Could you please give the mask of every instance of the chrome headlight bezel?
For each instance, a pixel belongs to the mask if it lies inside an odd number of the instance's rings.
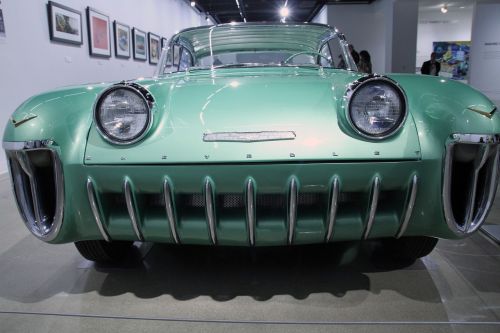
[[[361,137],[372,140],[382,140],[390,137],[396,134],[403,126],[408,115],[408,103],[406,93],[398,83],[390,78],[385,76],[375,74],[371,74],[363,77],[350,84],[346,92],[344,97],[346,101],[345,116],[351,128]],[[375,81],[381,81],[393,87],[398,94],[402,105],[402,115],[395,126],[394,126],[389,130],[381,134],[371,134],[364,131],[357,127],[351,116],[351,105],[356,93],[368,83],[374,82]]]
[[[148,90],[139,84],[122,82],[105,89],[101,92],[96,99],[93,109],[93,118],[98,132],[107,142],[117,145],[131,145],[141,140],[146,136],[153,124],[153,114],[152,109],[154,105],[154,99]],[[104,128],[99,120],[99,115],[101,104],[108,95],[113,92],[122,89],[128,90],[134,93],[143,100],[148,111],[147,114],[147,119],[146,126],[136,135],[129,140],[119,139],[109,134],[107,130]]]

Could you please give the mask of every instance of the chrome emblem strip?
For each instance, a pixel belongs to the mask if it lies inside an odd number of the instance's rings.
[[[266,141],[289,140],[294,140],[296,136],[295,132],[291,131],[262,131],[260,132],[227,132],[205,133],[203,136],[203,141],[208,142],[257,142]]]

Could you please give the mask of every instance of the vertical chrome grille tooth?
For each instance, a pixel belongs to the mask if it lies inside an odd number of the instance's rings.
[[[212,182],[208,176],[205,180],[204,188],[205,206],[206,215],[209,231],[209,235],[213,245],[217,245],[216,224],[214,196]]]
[[[471,182],[471,188],[468,206],[467,208],[466,219],[464,226],[465,232],[469,232],[469,230],[473,224],[475,200],[476,200],[477,184],[479,176],[479,172],[486,162],[489,152],[490,148],[490,144],[483,144],[480,148],[480,153],[476,157],[474,161],[474,173]]]
[[[396,234],[395,238],[400,238],[405,232],[408,226],[408,224],[412,214],[416,199],[418,187],[418,175],[413,175],[409,188],[409,194],[408,199],[405,210],[403,214],[403,218],[400,224],[400,226]]]
[[[27,155],[27,151],[17,151],[17,158],[20,165],[23,170],[28,177],[32,200],[33,205],[33,209],[35,217],[35,223],[41,234],[45,233],[44,229],[43,224],[46,218],[43,212],[39,197],[38,188],[35,177],[34,171],[32,166],[31,161]]]
[[[111,238],[108,233],[103,223],[102,224],[101,216],[96,197],[95,189],[93,181],[89,176],[87,179],[86,186],[88,198],[92,213],[94,217],[97,226],[101,234],[105,241],[110,242]]]
[[[364,232],[363,235],[363,239],[368,239],[370,233],[372,228],[377,208],[379,195],[380,193],[380,179],[377,175],[373,180],[371,194],[370,206]]]
[[[249,235],[249,242],[251,246],[255,246],[255,213],[256,209],[255,204],[255,195],[254,182],[252,179],[248,179],[246,185],[245,193],[246,205],[246,213],[247,223]]]
[[[176,244],[180,244],[180,242],[177,230],[177,224],[173,207],[174,207],[172,193],[170,184],[168,179],[165,178],[163,184],[163,192],[165,204],[166,213],[172,236]]]
[[[331,196],[329,209],[328,216],[328,224],[327,233],[325,239],[326,242],[330,242],[333,236],[336,219],[337,210],[338,206],[338,200],[340,189],[339,181],[338,177],[334,177],[331,186]]]
[[[142,234],[139,226],[139,222],[137,216],[136,204],[134,196],[130,179],[127,177],[125,177],[123,185],[123,189],[127,208],[131,221],[132,226],[135,233],[139,241],[144,241],[144,238]]]
[[[298,187],[296,178],[292,177],[290,181],[289,188],[289,193],[288,216],[288,243],[289,245],[293,244],[296,224],[297,212],[297,207]]]

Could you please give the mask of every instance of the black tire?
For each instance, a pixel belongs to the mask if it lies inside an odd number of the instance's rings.
[[[438,238],[423,236],[412,236],[408,237],[403,237],[399,239],[389,239],[383,240],[383,244],[385,251],[396,259],[407,261],[415,261],[415,260],[426,256],[432,252],[438,242]]]
[[[74,243],[77,249],[82,256],[88,260],[89,260],[101,263],[106,263],[119,262],[130,253],[134,242],[128,241],[116,241],[108,242],[101,240],[88,240],[86,241],[79,241]]]

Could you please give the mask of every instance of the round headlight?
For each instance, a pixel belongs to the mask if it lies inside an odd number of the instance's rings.
[[[362,136],[374,139],[383,139],[395,133],[402,125],[406,116],[406,103],[403,91],[394,83],[387,79],[376,78],[365,81],[355,88],[350,97],[348,109],[348,117],[349,121],[356,131]]]
[[[152,116],[150,108],[150,103],[146,97],[150,96],[147,92],[143,92],[133,86],[123,85],[113,87],[101,95],[96,105],[95,114],[95,119],[98,130],[106,140],[116,144],[130,144],[138,141],[145,135],[151,124],[152,120]]]

